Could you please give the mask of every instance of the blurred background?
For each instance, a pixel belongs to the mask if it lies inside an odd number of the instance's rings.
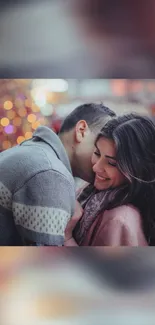
[[[149,80],[111,79],[28,79],[0,79],[0,152],[20,143],[26,139],[31,138],[34,131],[39,125],[45,125],[52,128],[57,134],[64,118],[77,106],[87,102],[102,102],[118,114],[122,114],[126,112],[136,112],[140,114],[148,114],[154,116],[155,112],[155,79]]]
[[[145,248],[133,249],[120,247],[118,248],[85,248],[81,250],[74,248],[34,248],[10,248],[4,247],[0,249],[1,262],[0,265],[0,321],[2,325],[79,325],[149,325],[154,325],[155,313],[155,252],[153,247],[149,249]]]
[[[0,4],[0,78],[7,78],[39,78],[150,78],[155,78],[155,0],[149,0],[109,0],[30,0],[14,0],[6,1],[2,0]]]

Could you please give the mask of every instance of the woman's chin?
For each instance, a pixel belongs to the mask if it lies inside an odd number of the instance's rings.
[[[110,187],[106,184],[101,184],[97,182],[94,182],[94,186],[96,189],[101,191],[104,190],[108,189]]]

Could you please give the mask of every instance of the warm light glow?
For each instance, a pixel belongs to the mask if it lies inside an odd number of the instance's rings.
[[[31,132],[26,132],[25,137],[26,140],[30,139],[31,137],[32,139],[33,133]]]
[[[33,122],[32,127],[35,131],[41,124],[39,121],[38,121],[34,123]]]
[[[30,124],[29,123],[25,123],[22,128],[23,133],[25,134],[27,132],[31,132],[32,130],[32,128]]]
[[[46,125],[47,123],[47,122],[46,118],[42,117],[39,119],[40,124],[42,125]]]
[[[16,117],[13,121],[13,125],[18,126],[20,126],[22,123],[22,119],[20,117]]]
[[[22,100],[18,98],[15,100],[15,106],[17,109],[24,108],[24,105],[23,100]]]
[[[124,80],[119,79],[121,80],[116,79],[118,80],[112,80],[111,84],[114,95],[120,96],[124,96],[126,92],[126,81]]]
[[[40,107],[33,103],[31,108],[34,113],[40,112]]]
[[[32,104],[32,100],[28,99],[26,99],[25,102],[25,106],[31,108],[33,103]]]
[[[19,85],[26,86],[30,84],[31,80],[32,79],[15,79],[15,80]]]
[[[1,121],[1,125],[4,126],[4,127],[9,125],[9,119],[7,118],[2,118]]]
[[[13,134],[16,134],[17,130],[18,129],[14,126],[13,130]]]
[[[18,111],[18,115],[22,117],[25,117],[27,114],[27,110],[23,107],[24,108],[20,108]]]
[[[25,142],[25,137],[21,136],[20,135],[17,139],[17,143],[19,144],[23,142],[24,140]]]
[[[9,110],[13,108],[13,103],[10,101],[5,101],[4,104],[4,108],[5,110]]]
[[[35,123],[36,119],[36,115],[32,114],[28,115],[27,119],[29,123]]]
[[[153,92],[155,91],[155,83],[153,82],[151,82],[147,84],[147,87],[148,91]]]
[[[6,140],[2,143],[3,150],[4,149],[5,150],[9,148],[11,148],[11,146],[12,146],[10,141]]]
[[[132,81],[131,88],[132,92],[136,92],[135,93],[139,92],[143,90],[143,83],[142,85],[141,81],[134,81],[133,83]]]
[[[7,111],[7,115],[8,119],[12,120],[13,119],[15,118],[16,114],[14,111],[9,111],[8,113]]]

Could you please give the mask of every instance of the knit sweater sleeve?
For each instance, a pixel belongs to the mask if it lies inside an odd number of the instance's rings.
[[[13,194],[13,215],[16,226],[25,244],[29,243],[37,243],[41,245],[60,246],[64,245],[64,233],[67,224],[74,212],[75,194],[74,183],[70,182],[66,177],[58,172],[51,170],[45,170],[35,175],[30,179],[20,188]]]

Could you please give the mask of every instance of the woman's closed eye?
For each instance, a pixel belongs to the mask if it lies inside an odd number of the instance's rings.
[[[117,167],[117,166],[116,162],[113,162],[109,161],[108,163],[110,166]]]
[[[94,150],[94,154],[99,157],[100,157],[100,152],[96,150],[95,152]]]

